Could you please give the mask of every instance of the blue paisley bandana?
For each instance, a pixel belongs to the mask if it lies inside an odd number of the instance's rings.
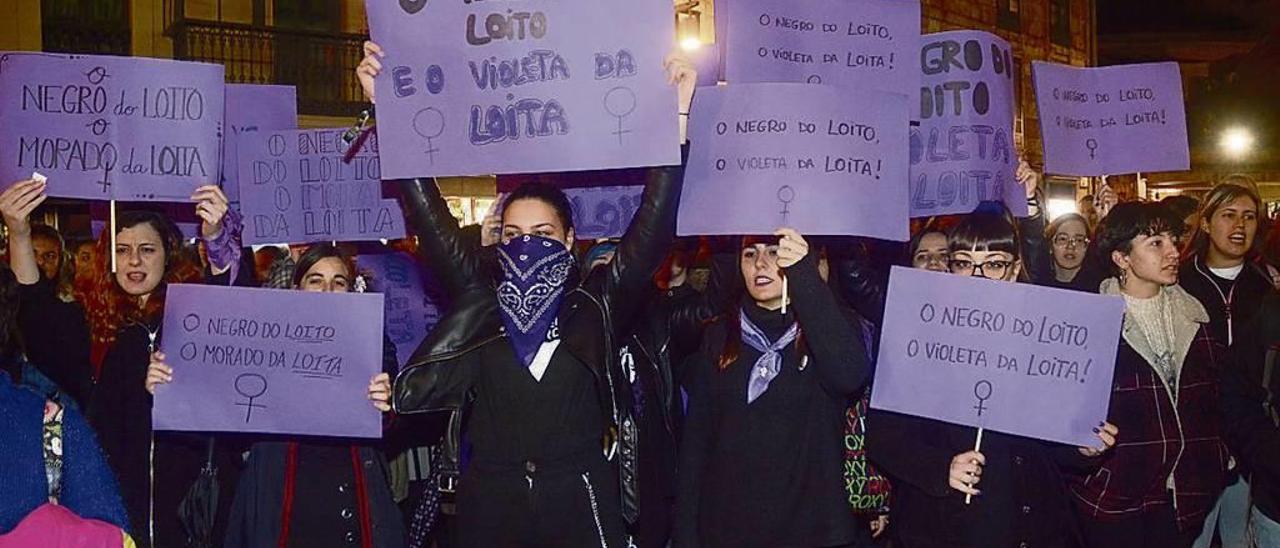
[[[502,320],[518,357],[526,367],[530,366],[540,346],[548,340],[548,335],[558,338],[553,328],[562,301],[570,288],[570,281],[575,270],[575,259],[563,243],[537,236],[525,235],[513,239],[498,247],[499,257],[504,276],[498,287],[497,294]]]

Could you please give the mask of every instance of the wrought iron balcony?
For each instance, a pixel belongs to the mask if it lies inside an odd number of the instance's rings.
[[[356,34],[328,33],[300,30],[290,30],[233,23],[190,20],[178,20],[171,25],[170,31],[174,40],[174,58],[184,60],[219,63],[225,65],[227,83],[270,84],[293,85],[297,87],[299,114],[338,116],[355,116],[365,104],[359,83],[354,71],[362,56],[362,43],[367,37]]]

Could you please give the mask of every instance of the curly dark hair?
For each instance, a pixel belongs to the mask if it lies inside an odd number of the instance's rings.
[[[1100,223],[1096,231],[1091,256],[1096,265],[1113,277],[1120,275],[1120,269],[1110,258],[1112,253],[1116,251],[1126,254],[1132,252],[1132,240],[1139,236],[1155,236],[1166,232],[1176,237],[1180,236],[1185,229],[1183,219],[1167,207],[1157,202],[1125,202],[1116,205]]]

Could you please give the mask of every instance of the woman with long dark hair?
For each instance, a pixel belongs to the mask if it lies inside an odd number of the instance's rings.
[[[683,175],[679,168],[651,169],[642,203],[608,267],[594,269],[583,279],[571,251],[575,239],[570,202],[561,190],[536,183],[524,184],[509,196],[501,212],[501,242],[491,254],[467,245],[437,186],[430,180],[404,181],[402,189],[408,225],[418,238],[420,255],[426,258],[453,305],[396,380],[394,402],[398,412],[454,410],[455,422],[445,440],[444,473],[457,470],[461,424],[465,415],[471,460],[457,487],[458,542],[464,546],[620,546],[625,544],[624,521],[636,517],[636,422],[629,410],[630,390],[615,355],[642,304],[641,298],[674,238],[675,216]],[[681,113],[687,113],[697,74],[686,60],[667,59],[669,82],[679,84]],[[375,44],[366,44],[366,57],[357,72],[371,100],[381,51]],[[493,279],[494,263],[502,274]]]
[[[225,548],[264,548],[280,546],[359,546],[367,548],[396,548],[404,546],[405,532],[399,511],[391,496],[385,455],[374,445],[343,440],[302,440],[256,442],[250,449],[246,469],[237,488],[231,509]],[[354,266],[349,255],[331,243],[314,244],[299,257],[292,280],[295,290],[319,292],[349,292],[355,284]],[[373,407],[389,412],[390,376],[397,368],[394,347],[384,349],[382,370],[371,379],[367,393]],[[171,382],[174,372],[158,352],[149,367],[145,388],[153,394],[157,386]]]
[[[701,349],[688,363],[690,406],[681,451],[674,545],[678,547],[837,546],[851,543],[859,537],[843,485],[843,426],[849,400],[864,384],[870,370],[858,315],[842,307],[819,273],[817,253],[810,253],[809,244],[793,229],[781,229],[776,240],[746,239],[740,251],[741,274],[746,290],[737,308],[709,327]],[[784,279],[790,291],[784,294]]]
[[[78,324],[88,325],[89,340],[66,340],[61,346],[43,350],[62,355],[62,360],[87,360],[97,373],[88,415],[117,478],[132,524],[130,531],[141,546],[185,547],[199,541],[195,523],[204,517],[180,516],[179,506],[203,468],[215,464],[223,494],[234,492],[235,454],[221,449],[211,451],[208,436],[151,432],[151,396],[145,390],[144,379],[160,333],[167,284],[205,281],[206,277],[175,224],[161,214],[147,211],[121,212],[115,224],[115,248],[110,250],[111,234],[104,231],[99,242],[100,260],[116,257],[116,272],[106,267],[80,309],[61,308],[52,285],[40,275],[31,243],[29,216],[46,198],[44,182],[31,180],[18,182],[0,195],[0,210],[10,231],[10,264],[21,286],[24,332],[55,330]],[[216,186],[199,187],[191,198],[202,221],[201,235],[210,246],[215,272],[210,273],[210,282],[227,284],[234,278],[239,249],[239,215],[230,215],[226,198]],[[230,496],[220,498],[221,512],[207,518],[223,528]]]

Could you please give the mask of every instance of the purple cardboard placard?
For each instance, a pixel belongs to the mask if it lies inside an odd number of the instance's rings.
[[[893,267],[871,403],[872,407],[946,422],[1078,446],[1095,446],[1099,442],[1092,430],[1107,417],[1124,307],[1122,298],[898,267]]]
[[[644,186],[621,186],[619,187],[588,187],[563,189],[572,204],[576,237],[581,239],[612,238],[622,237],[640,205]]]
[[[297,127],[297,111],[296,90],[295,86],[238,84],[226,84],[223,153],[223,189],[232,204],[239,204],[239,177],[237,148],[234,141],[240,134],[265,130],[289,130]]]
[[[187,202],[196,187],[220,180],[224,73],[222,65],[132,57],[93,56],[34,53],[4,53],[0,55],[0,126],[6,129],[0,137],[0,187],[31,177],[34,171],[49,177],[48,195],[61,197],[102,200]]]
[[[238,432],[366,438],[381,438],[381,415],[366,398],[370,378],[382,371],[383,327],[383,296],[374,294],[334,293],[174,284],[167,289],[162,348],[175,375],[172,383],[157,388],[152,413],[155,430]]]
[[[425,277],[413,256],[402,252],[393,253],[360,255],[356,259],[358,269],[370,275],[369,286],[370,291],[384,294],[384,331],[396,348],[398,365],[403,367],[441,317],[440,291],[430,290]]]
[[[1190,163],[1186,117],[1179,64],[1173,62],[1085,68],[1040,62],[1033,62],[1034,82],[1044,144],[1045,172],[1054,174],[1080,176],[1096,176],[1140,172],[1181,171],[1190,169]]]
[[[717,18],[727,14],[726,37],[716,37],[726,43],[725,64],[726,79],[729,83],[772,82],[820,83],[842,87],[865,87],[914,97],[919,86],[919,74],[913,70],[921,25],[921,8],[918,0],[840,0],[789,2],[770,0],[733,0],[726,6],[717,5]]]
[[[387,2],[370,0],[366,3],[372,37],[386,53],[377,82],[379,130],[384,138],[383,167],[388,179],[416,177],[562,171],[678,164],[680,160],[676,92],[666,82],[662,61],[675,45],[672,4],[652,1],[606,0],[530,0],[499,5],[489,2]]]
[[[245,217],[244,244],[305,243],[320,241],[346,241],[396,239],[406,236],[403,214],[395,199],[383,199],[381,193],[381,176],[377,134],[371,134],[360,151],[347,162],[343,159],[347,148],[341,137],[346,128],[301,130],[263,131],[242,134],[237,141],[240,174],[241,210]]]
[[[1019,161],[1013,138],[1014,101],[1013,92],[1014,72],[1010,45],[999,37],[980,31],[953,31],[922,36],[920,43],[920,92],[912,102],[913,118],[920,121],[920,126],[911,128],[910,216],[915,217],[971,213],[982,200],[1000,200],[1017,216],[1024,217],[1028,214],[1025,192],[1014,177]]]
[[[772,84],[741,84],[701,89],[696,96],[689,125],[691,148],[679,210],[677,231],[679,235],[770,234],[780,227],[790,226],[807,235],[856,235],[903,241],[908,238],[907,203],[907,107],[904,95],[868,90],[852,91],[821,85],[776,83]]]

